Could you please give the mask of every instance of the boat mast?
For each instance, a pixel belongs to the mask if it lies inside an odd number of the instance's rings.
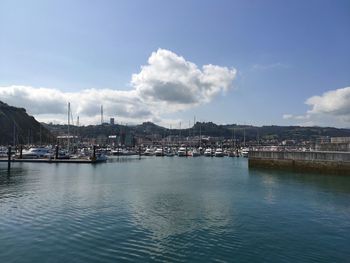
[[[201,147],[201,124],[199,121],[199,132],[200,136],[198,137],[200,137],[199,140],[199,147]]]
[[[70,111],[70,118],[72,126],[72,132],[71,130],[72,134],[72,139],[71,143],[72,145],[72,149],[74,149],[75,141],[75,133],[74,120],[73,115],[71,109]]]
[[[13,144],[14,148],[16,144],[16,130],[15,121],[13,121]]]
[[[189,119],[189,126],[188,130],[189,130],[188,142],[191,147],[192,147],[191,138],[190,140],[191,134],[191,130],[190,126],[191,124]]]
[[[179,136],[179,144],[180,146],[181,133],[181,121],[180,123]]]
[[[101,126],[103,123],[103,105],[101,105],[101,111],[100,109],[101,119]]]
[[[70,144],[70,137],[69,139],[70,135],[70,102],[68,102],[68,129],[67,144],[68,152],[69,154]]]
[[[235,128],[233,129],[234,141],[234,147],[236,150],[236,139],[235,132]]]
[[[232,144],[231,145],[233,151],[234,138],[233,140],[234,134],[234,129],[233,127],[231,137]]]
[[[79,136],[79,116],[77,116],[77,120],[76,125],[77,125],[76,134],[77,140],[77,144],[79,144],[79,138],[78,140]]]
[[[173,144],[172,139],[172,126],[170,123],[169,135],[168,146],[168,148],[170,144],[171,146]]]
[[[195,130],[196,118],[194,115],[194,120],[192,130],[192,137],[193,139],[194,147],[196,147],[195,138]]]
[[[244,148],[246,145],[246,141],[245,132],[245,128],[243,129],[244,135]]]
[[[40,147],[42,144],[42,127],[40,123]]]

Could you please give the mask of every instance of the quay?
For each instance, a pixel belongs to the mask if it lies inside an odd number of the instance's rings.
[[[11,159],[10,162],[13,163],[66,163],[87,164],[93,164],[102,162],[98,160],[82,159],[49,159],[45,158],[47,159]],[[1,158],[0,160],[0,164],[2,162],[8,162],[8,159],[6,158]]]
[[[276,151],[254,150],[249,152],[248,162],[249,167],[254,168],[285,169],[300,172],[311,172],[332,174],[345,175],[350,175],[350,152],[310,151]]]
[[[34,155],[38,156],[36,157],[38,158],[33,157],[29,158],[23,158],[23,148],[21,144],[19,152],[19,156],[12,156],[12,148],[10,145],[8,148],[7,154],[7,158],[0,158],[0,163],[5,161],[8,165],[8,171],[10,171],[11,167],[11,163],[59,163],[82,164],[94,164],[104,162],[108,159],[103,157],[102,158],[98,158],[96,154],[96,146],[93,146],[93,152],[91,157],[87,158],[58,158],[59,153],[59,149],[57,144],[55,150],[55,154],[54,158],[51,157],[47,158],[43,158],[37,151]]]

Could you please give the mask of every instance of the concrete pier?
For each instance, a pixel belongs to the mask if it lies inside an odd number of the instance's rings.
[[[258,150],[258,151],[249,151],[249,167],[254,167],[276,169],[286,169],[301,172],[313,172],[331,174],[350,175],[350,152],[338,152],[304,151],[306,152],[298,151],[264,151]]]

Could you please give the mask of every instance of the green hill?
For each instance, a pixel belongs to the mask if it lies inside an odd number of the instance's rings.
[[[15,140],[15,144],[27,144],[28,142],[32,144],[39,144],[41,139],[42,143],[50,142],[52,138],[50,131],[45,128],[33,117],[28,115],[24,108],[17,108],[6,104],[0,101],[0,145],[6,145],[10,144],[13,145]]]
[[[258,139],[261,141],[281,141],[285,140],[306,141],[315,141],[317,138],[325,136],[333,137],[344,136],[350,136],[350,129],[342,129],[330,127],[312,127],[290,126],[262,126],[262,127],[247,125],[238,125],[234,124],[228,125],[218,125],[212,122],[198,122],[190,129],[169,129],[162,127],[150,122],[145,122],[139,125],[131,126],[117,125],[119,124],[111,125],[106,124],[102,125],[93,125],[77,127],[71,127],[71,132],[73,133],[77,132],[83,138],[96,138],[101,135],[104,136],[126,134],[131,134],[137,136],[153,136],[164,137],[169,135],[186,137],[187,136],[198,136],[198,135],[224,138],[229,139],[234,137],[239,141],[243,141],[245,136],[246,141],[255,141]],[[67,133],[67,125],[45,125],[54,135],[62,135]]]

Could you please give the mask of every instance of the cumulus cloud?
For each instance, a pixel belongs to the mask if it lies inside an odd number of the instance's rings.
[[[47,121],[65,122],[67,113],[67,103],[70,102],[75,116],[80,115],[86,123],[96,123],[100,118],[100,108],[103,104],[105,116],[116,116],[125,121],[128,119],[134,119],[139,120],[151,118],[152,114],[148,108],[144,108],[143,104],[134,91],[123,91],[107,89],[88,89],[77,92],[64,92],[57,89],[43,88],[36,88],[28,86],[9,86],[7,87],[0,87],[0,100],[14,106],[26,108],[29,113],[35,116],[40,120]]]
[[[337,116],[341,116],[350,117],[350,87],[346,87],[344,88],[329,91],[320,96],[314,96],[306,100],[306,104],[312,107],[307,113],[314,114],[327,114]]]
[[[0,87],[0,100],[4,101],[10,105],[14,105],[19,107],[23,107],[30,110],[31,114],[60,114],[65,112],[64,108],[66,104],[65,102],[66,100],[64,94],[60,91],[55,89],[41,88],[36,88],[25,86],[11,86],[7,87]]]
[[[310,97],[304,103],[311,108],[303,115],[284,114],[282,118],[286,119],[300,120],[305,121],[300,124],[324,125],[331,126],[350,127],[350,87],[347,87],[329,91],[328,91],[320,95]]]
[[[232,87],[232,82],[236,75],[236,70],[209,64],[203,66],[201,70],[193,63],[185,60],[184,58],[170,51],[162,49],[158,49],[157,51],[152,53],[148,60],[148,64],[141,67],[141,71],[137,74],[132,75],[131,83],[142,100],[150,104],[166,103],[170,110],[173,109],[186,108],[209,102],[214,97],[222,91],[225,91]]]
[[[187,61],[182,57],[168,50],[159,49],[151,54],[146,65],[142,66],[140,72],[131,76],[131,90],[97,89],[87,89],[80,91],[65,92],[54,88],[40,88],[28,86],[13,86],[0,87],[0,100],[12,105],[26,108],[29,113],[34,115],[40,120],[48,121],[53,120],[60,122],[66,122],[67,101],[71,102],[73,112],[81,117],[84,123],[99,123],[100,105],[103,105],[106,118],[113,116],[124,122],[138,122],[148,120],[160,120],[162,115],[182,109],[186,109],[210,102],[217,95],[230,89],[236,74],[236,70],[209,64],[199,68],[194,63]]]

